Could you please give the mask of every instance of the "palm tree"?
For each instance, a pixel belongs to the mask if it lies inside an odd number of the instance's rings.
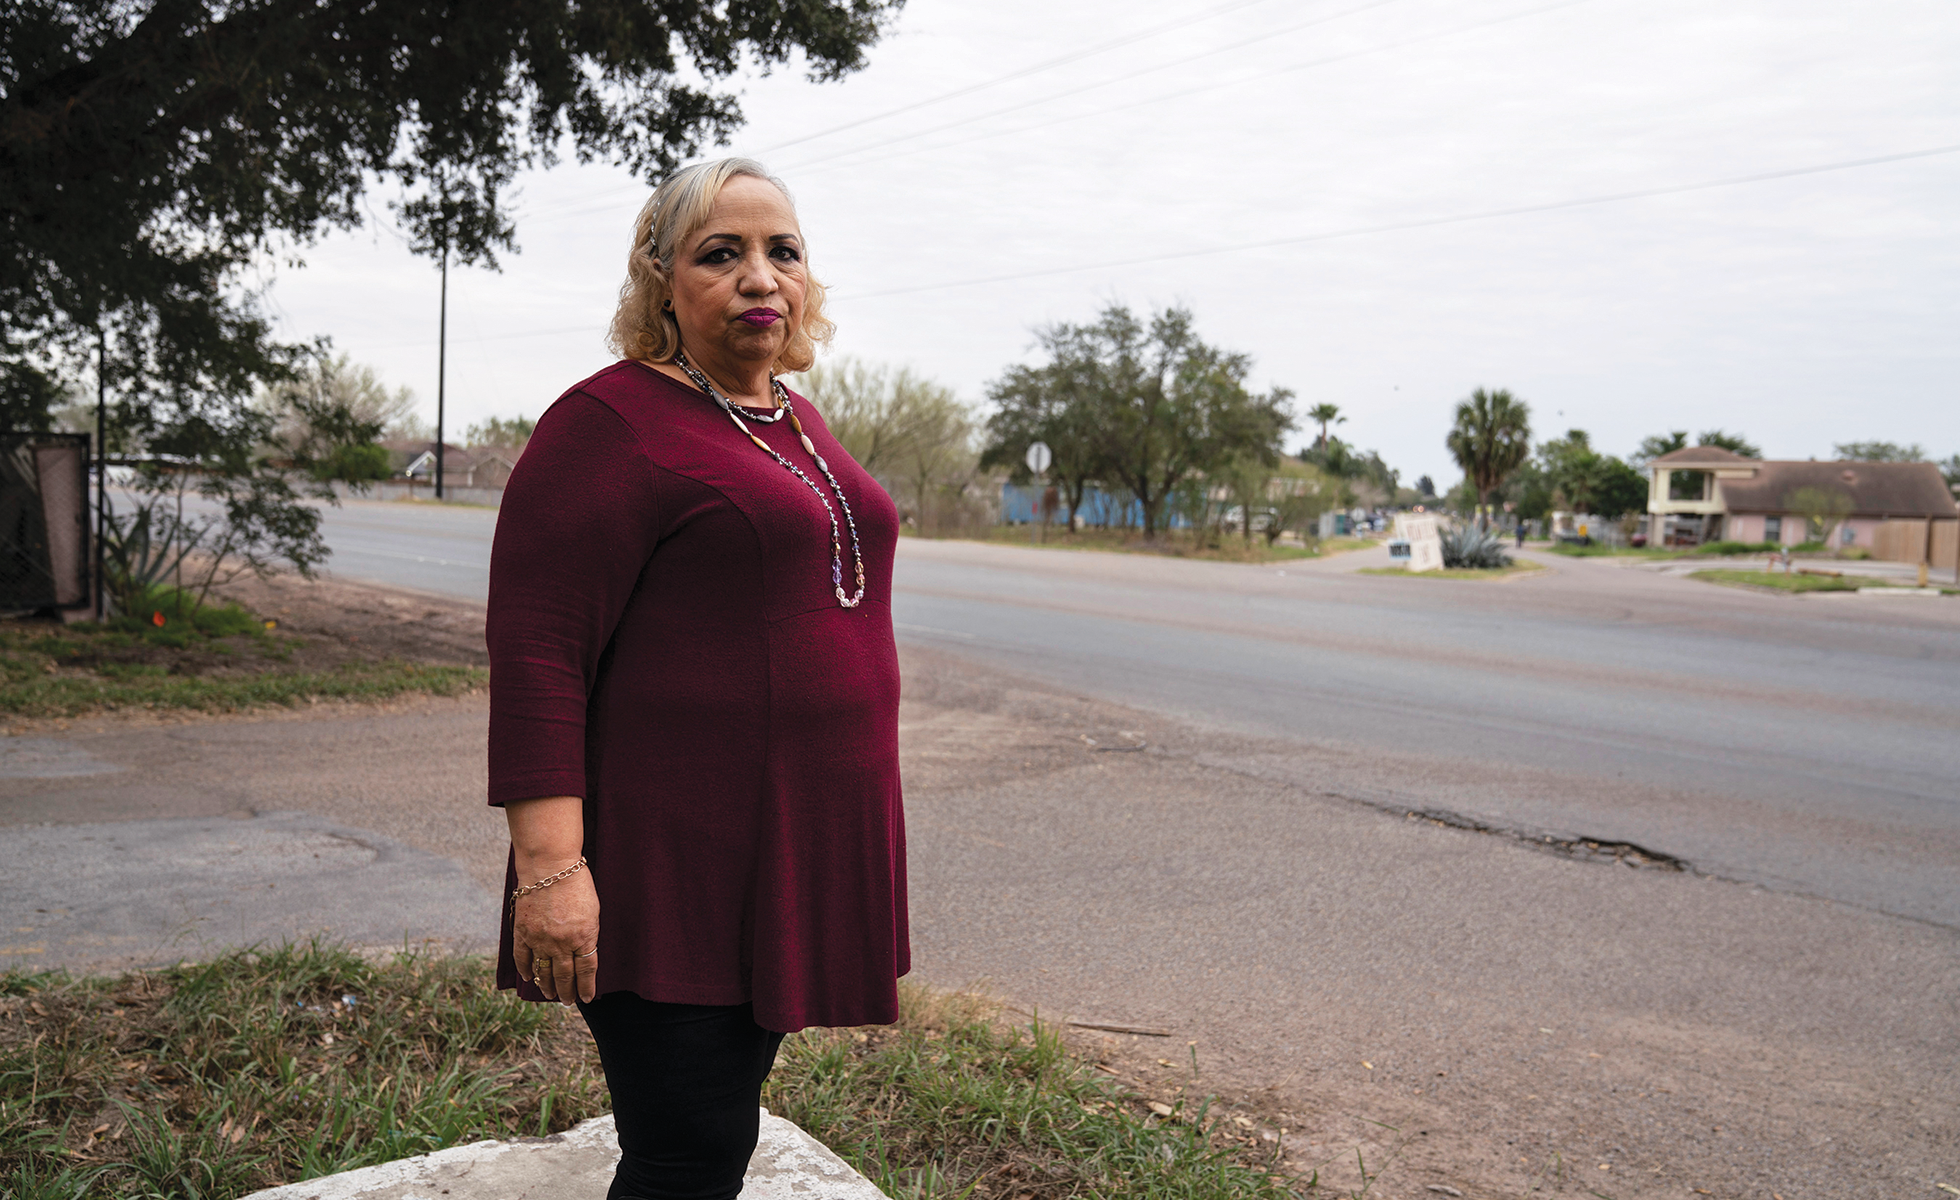
[[[1322,451],[1327,448],[1329,424],[1345,423],[1346,417],[1339,415],[1339,407],[1332,403],[1323,402],[1312,407],[1307,413],[1308,419],[1319,424],[1320,434],[1317,445]]]
[[[1455,409],[1455,424],[1445,443],[1477,493],[1480,527],[1488,528],[1488,499],[1530,455],[1529,407],[1504,389],[1490,390],[1479,388]]]

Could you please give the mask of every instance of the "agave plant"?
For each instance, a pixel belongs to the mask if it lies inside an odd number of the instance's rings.
[[[1447,568],[1489,569],[1512,566],[1512,559],[1504,550],[1501,538],[1489,532],[1480,530],[1473,525],[1465,525],[1444,531],[1440,536],[1443,565]]]
[[[103,531],[106,588],[118,612],[135,613],[142,609],[153,589],[163,585],[199,547],[204,531],[185,519],[180,511],[173,511],[162,496],[153,494],[142,497],[128,514],[117,512],[111,503]]]

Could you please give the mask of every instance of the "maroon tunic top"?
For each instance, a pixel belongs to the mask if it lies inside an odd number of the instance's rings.
[[[830,522],[811,488],[744,438],[729,416],[702,394],[638,363],[620,362],[571,389],[543,415],[505,490],[492,553],[487,637],[491,664],[489,803],[568,794],[584,797],[584,849],[601,905],[598,992],[631,991],[653,1001],[714,1005],[754,1004],[757,1023],[777,1031],[895,1021],[895,979],[910,969],[904,838],[896,737],[899,684],[889,598],[898,517],[889,496],[836,442],[810,404],[797,396],[796,413],[850,501],[862,543],[867,589],[861,606],[846,611],[833,596]],[[786,420],[749,428],[830,492]],[[509,912],[504,916],[497,982],[530,1000],[544,998],[514,969]],[[839,511],[847,594],[855,590],[849,535]]]

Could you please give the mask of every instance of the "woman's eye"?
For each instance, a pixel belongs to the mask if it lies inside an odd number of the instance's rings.
[[[796,262],[801,260],[801,253],[797,248],[789,246],[778,246],[775,251],[775,256],[784,261]]]

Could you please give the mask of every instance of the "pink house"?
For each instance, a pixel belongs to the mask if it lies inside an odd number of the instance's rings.
[[[1888,521],[1950,521],[1960,517],[1960,508],[1938,467],[1930,463],[1779,461],[1749,459],[1717,447],[1691,447],[1658,457],[1650,462],[1650,545],[1691,545],[1720,540],[1796,545],[1819,537],[1802,511],[1805,496],[1837,497],[1843,519],[1830,534],[1836,547],[1878,549],[1879,530]]]

